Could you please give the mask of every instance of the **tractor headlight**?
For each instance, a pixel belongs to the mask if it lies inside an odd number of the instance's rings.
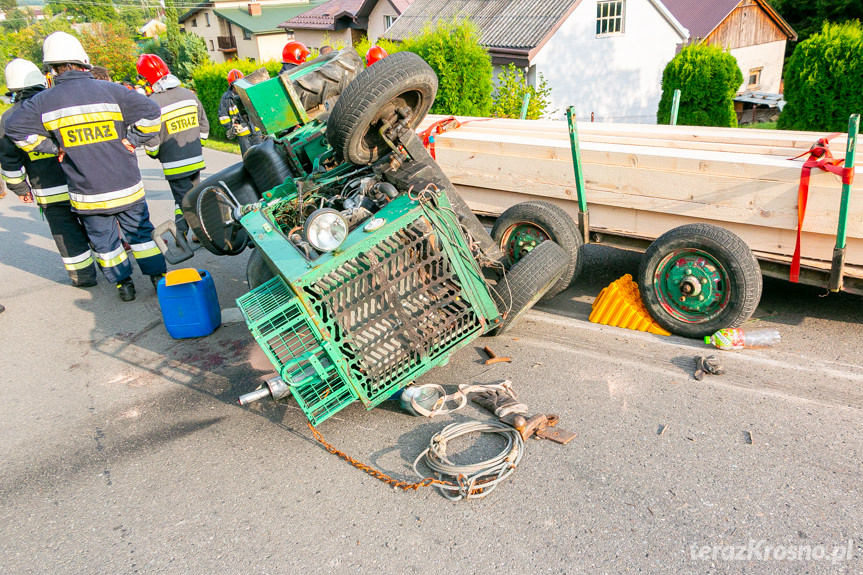
[[[321,252],[330,252],[337,249],[346,239],[348,232],[348,223],[341,213],[333,209],[323,208],[312,213],[305,222],[304,229],[307,240],[315,249]]]

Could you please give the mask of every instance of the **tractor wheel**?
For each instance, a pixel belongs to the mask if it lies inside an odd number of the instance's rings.
[[[335,105],[327,122],[326,136],[337,157],[357,165],[369,165],[391,151],[378,130],[388,122],[393,126],[400,116],[398,112],[406,108],[410,109],[408,125],[414,131],[430,109],[438,87],[437,75],[421,57],[409,52],[399,52],[381,60],[362,71],[344,91]]]
[[[261,255],[259,249],[253,249],[248,261],[246,273],[249,290],[253,290],[261,285],[274,278],[275,274]]]
[[[530,201],[514,205],[508,209],[495,221],[491,234],[493,239],[507,257],[511,265],[515,264],[544,241],[550,240],[558,244],[567,254],[567,266],[563,274],[555,285],[545,293],[544,299],[551,298],[567,289],[580,273],[582,265],[581,251],[583,242],[578,227],[569,215],[559,207],[546,201]]]
[[[346,48],[315,59],[288,72],[293,82],[293,86],[304,107],[308,111],[323,105],[329,100],[340,95],[363,68],[361,59],[353,48]]]
[[[648,248],[641,263],[638,282],[643,302],[655,321],[670,332],[686,337],[701,338],[723,328],[738,326],[753,314],[759,302],[762,289],[762,278],[758,262],[746,244],[736,235],[723,228],[708,224],[699,223],[681,226],[668,231],[653,242]]]
[[[528,310],[544,296],[556,283],[567,269],[567,253],[553,241],[546,241],[538,245],[510,268],[497,284],[492,292],[493,297],[503,318],[495,329],[495,335],[502,335],[508,332]]]

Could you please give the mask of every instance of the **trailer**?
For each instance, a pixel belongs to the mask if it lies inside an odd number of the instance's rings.
[[[863,189],[854,181],[858,114],[851,117],[847,134],[677,126],[576,123],[570,112],[570,121],[427,117],[419,129],[437,162],[475,213],[497,219],[491,233],[509,255],[516,257],[547,238],[577,254],[586,242],[645,252],[638,277],[643,301],[656,321],[674,334],[697,337],[740,324],[751,316],[759,302],[763,275],[863,295]],[[514,206],[525,201],[535,209]],[[567,213],[569,222],[561,222],[560,213]]]

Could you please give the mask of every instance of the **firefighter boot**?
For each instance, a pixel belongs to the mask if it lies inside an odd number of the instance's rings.
[[[150,279],[155,290],[159,289],[158,288],[158,284],[161,279],[165,277],[165,273],[152,275],[151,274]]]
[[[117,285],[118,292],[121,300],[125,302],[133,301],[136,296],[136,292],[134,284],[131,278],[127,278],[120,281]]]

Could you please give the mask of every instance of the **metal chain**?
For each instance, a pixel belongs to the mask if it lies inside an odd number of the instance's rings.
[[[433,477],[427,477],[418,482],[412,483],[398,480],[387,475],[382,472],[360,462],[340,451],[330,444],[326,442],[320,432],[309,422],[308,426],[316,440],[329,452],[336,455],[356,468],[395,488],[399,488],[406,491],[410,489],[417,490],[421,487],[427,487],[435,484],[440,485],[455,487],[453,483],[432,478]]]

